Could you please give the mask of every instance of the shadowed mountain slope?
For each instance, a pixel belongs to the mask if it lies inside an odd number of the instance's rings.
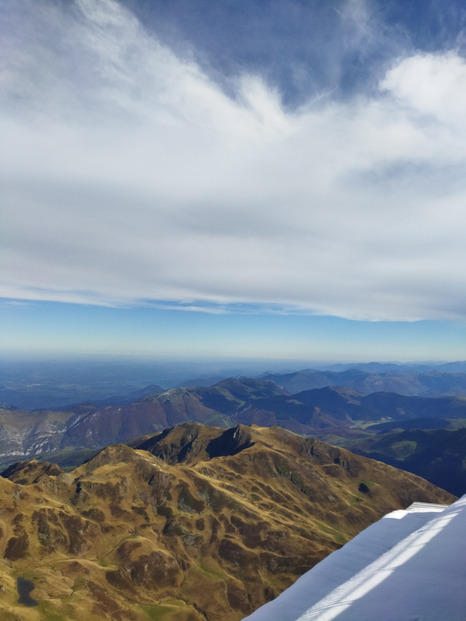
[[[298,576],[388,511],[419,501],[450,503],[453,497],[416,476],[279,428],[238,427],[226,430],[188,423],[144,439],[145,451],[121,445],[107,447],[87,463],[67,474],[55,466],[32,461],[8,470],[9,479],[0,478],[0,584],[0,618],[9,621],[21,617],[28,621],[79,620],[144,621],[163,617],[164,621],[237,621],[290,585]],[[39,605],[28,609],[17,602],[16,579],[29,580],[35,587],[31,594]]]
[[[396,467],[404,469],[419,475],[458,496],[466,494],[466,427],[455,430],[437,429],[433,430],[405,429],[352,441],[350,445],[352,450],[367,457],[380,460]]]

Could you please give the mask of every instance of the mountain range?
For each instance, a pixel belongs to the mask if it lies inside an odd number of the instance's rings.
[[[466,394],[466,367],[464,363],[454,363],[433,367],[373,363],[364,365],[352,366],[340,371],[307,369],[284,374],[265,374],[263,379],[269,379],[293,393],[330,386],[337,386],[351,388],[359,392],[366,394],[377,392],[392,392],[407,396],[438,397],[449,395],[461,396]]]
[[[41,409],[64,410],[77,403],[92,403],[99,406],[128,404],[145,396],[171,388],[190,386],[210,386],[230,377],[245,376],[261,379],[272,379],[292,393],[329,386],[344,386],[366,394],[383,391],[415,396],[434,397],[466,394],[466,362],[407,364],[392,363],[336,364],[325,367],[321,366],[298,370],[292,369],[263,373],[257,363],[243,361],[238,367],[217,362],[189,364],[87,359],[70,361],[64,360],[11,361],[0,358],[0,402],[6,406],[29,410]],[[276,369],[284,369],[284,363],[275,362]]]
[[[298,576],[384,514],[417,501],[451,503],[455,497],[416,476],[310,438],[305,438],[278,427],[265,428],[237,425],[229,430],[188,422],[127,445],[111,445],[72,472],[64,472],[59,466],[34,460],[11,466],[0,479],[0,619],[7,621],[23,618],[32,621],[82,620],[145,621],[158,618],[167,621],[238,621],[291,584]],[[27,587],[32,604],[29,608],[18,602],[19,590]]]
[[[319,438],[416,473],[458,495],[466,492],[466,468],[463,462],[466,451],[460,429],[466,419],[466,400],[460,397],[446,396],[433,398],[408,396],[387,392],[364,394],[352,388],[334,386],[307,390],[291,394],[288,389],[272,380],[238,377],[224,380],[212,386],[195,386],[178,388],[147,395],[133,402],[116,405],[80,404],[64,411],[0,409],[0,462],[4,467],[17,461],[35,457],[50,459],[68,467],[78,465],[109,444],[120,443],[157,432],[180,423],[191,421],[228,428],[238,424],[266,426],[278,425],[295,432]],[[448,444],[458,447],[452,456],[448,451]],[[413,434],[405,437],[409,429]]]
[[[79,404],[61,412],[41,410],[33,411],[2,408],[0,422],[3,443],[7,441],[11,430],[11,443],[17,442],[19,452],[21,439],[25,444],[25,448],[35,454],[48,449],[69,446],[98,447],[162,429],[175,424],[191,420],[228,426],[235,422],[264,424],[268,426],[275,424],[303,433],[317,433],[324,427],[346,427],[353,421],[400,421],[419,418],[466,418],[466,400],[454,397],[424,398],[385,392],[362,394],[351,388],[329,387],[307,390],[293,394],[269,379],[263,380],[242,377],[225,380],[208,387],[196,386],[169,390],[146,396],[128,404],[112,405]]]

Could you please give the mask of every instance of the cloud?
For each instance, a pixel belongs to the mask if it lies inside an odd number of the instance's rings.
[[[402,103],[410,107],[418,113],[437,120],[450,126],[458,124],[459,130],[464,129],[464,111],[466,107],[466,65],[465,60],[452,52],[440,55],[428,54],[417,54],[409,58],[404,59],[395,67],[388,72],[381,84],[381,88],[387,89]]]
[[[282,93],[258,75],[247,73],[231,78],[230,94],[190,57],[177,55],[139,22],[132,13],[113,0],[77,0],[69,5],[43,0],[17,0],[4,3],[2,36],[5,52],[0,75],[1,133],[5,145],[1,161],[3,250],[2,296],[10,298],[59,300],[78,303],[121,305],[144,303],[148,300],[195,309],[257,304],[350,318],[377,320],[463,318],[465,305],[464,246],[465,165],[464,114],[466,63],[454,52],[399,57],[380,79],[378,92],[341,101],[327,97],[290,110],[282,104]],[[364,4],[351,1],[347,9],[354,17]]]

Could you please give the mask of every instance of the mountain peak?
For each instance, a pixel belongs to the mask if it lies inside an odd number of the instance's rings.
[[[51,465],[34,462],[17,466],[0,487],[0,504],[2,508],[2,553],[8,563],[0,564],[0,583],[6,587],[0,603],[3,617],[15,616],[17,608],[16,578],[21,576],[35,583],[34,599],[38,601],[45,618],[63,617],[70,621],[88,619],[145,621],[148,615],[197,621],[238,621],[291,584],[301,574],[387,512],[409,505],[412,501],[451,502],[453,497],[418,477],[282,429],[239,425],[227,430],[189,422],[143,440],[153,453],[121,444],[107,447],[91,460],[70,473],[61,473]]]

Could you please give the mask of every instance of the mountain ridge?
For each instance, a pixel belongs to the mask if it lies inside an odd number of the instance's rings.
[[[0,478],[0,558],[0,579],[5,589],[0,595],[0,611],[5,619],[24,612],[17,602],[15,579],[28,579],[35,587],[32,595],[40,604],[28,612],[30,621],[49,621],[54,618],[127,621],[145,621],[163,614],[167,621],[223,620],[237,621],[285,588],[307,569],[391,509],[409,505],[414,500],[451,503],[454,497],[420,478],[310,438],[303,438],[283,429],[238,426],[228,430],[187,422],[143,440],[154,453],[120,444],[107,447],[88,462],[68,473],[52,464],[30,461],[10,469],[7,478]]]

